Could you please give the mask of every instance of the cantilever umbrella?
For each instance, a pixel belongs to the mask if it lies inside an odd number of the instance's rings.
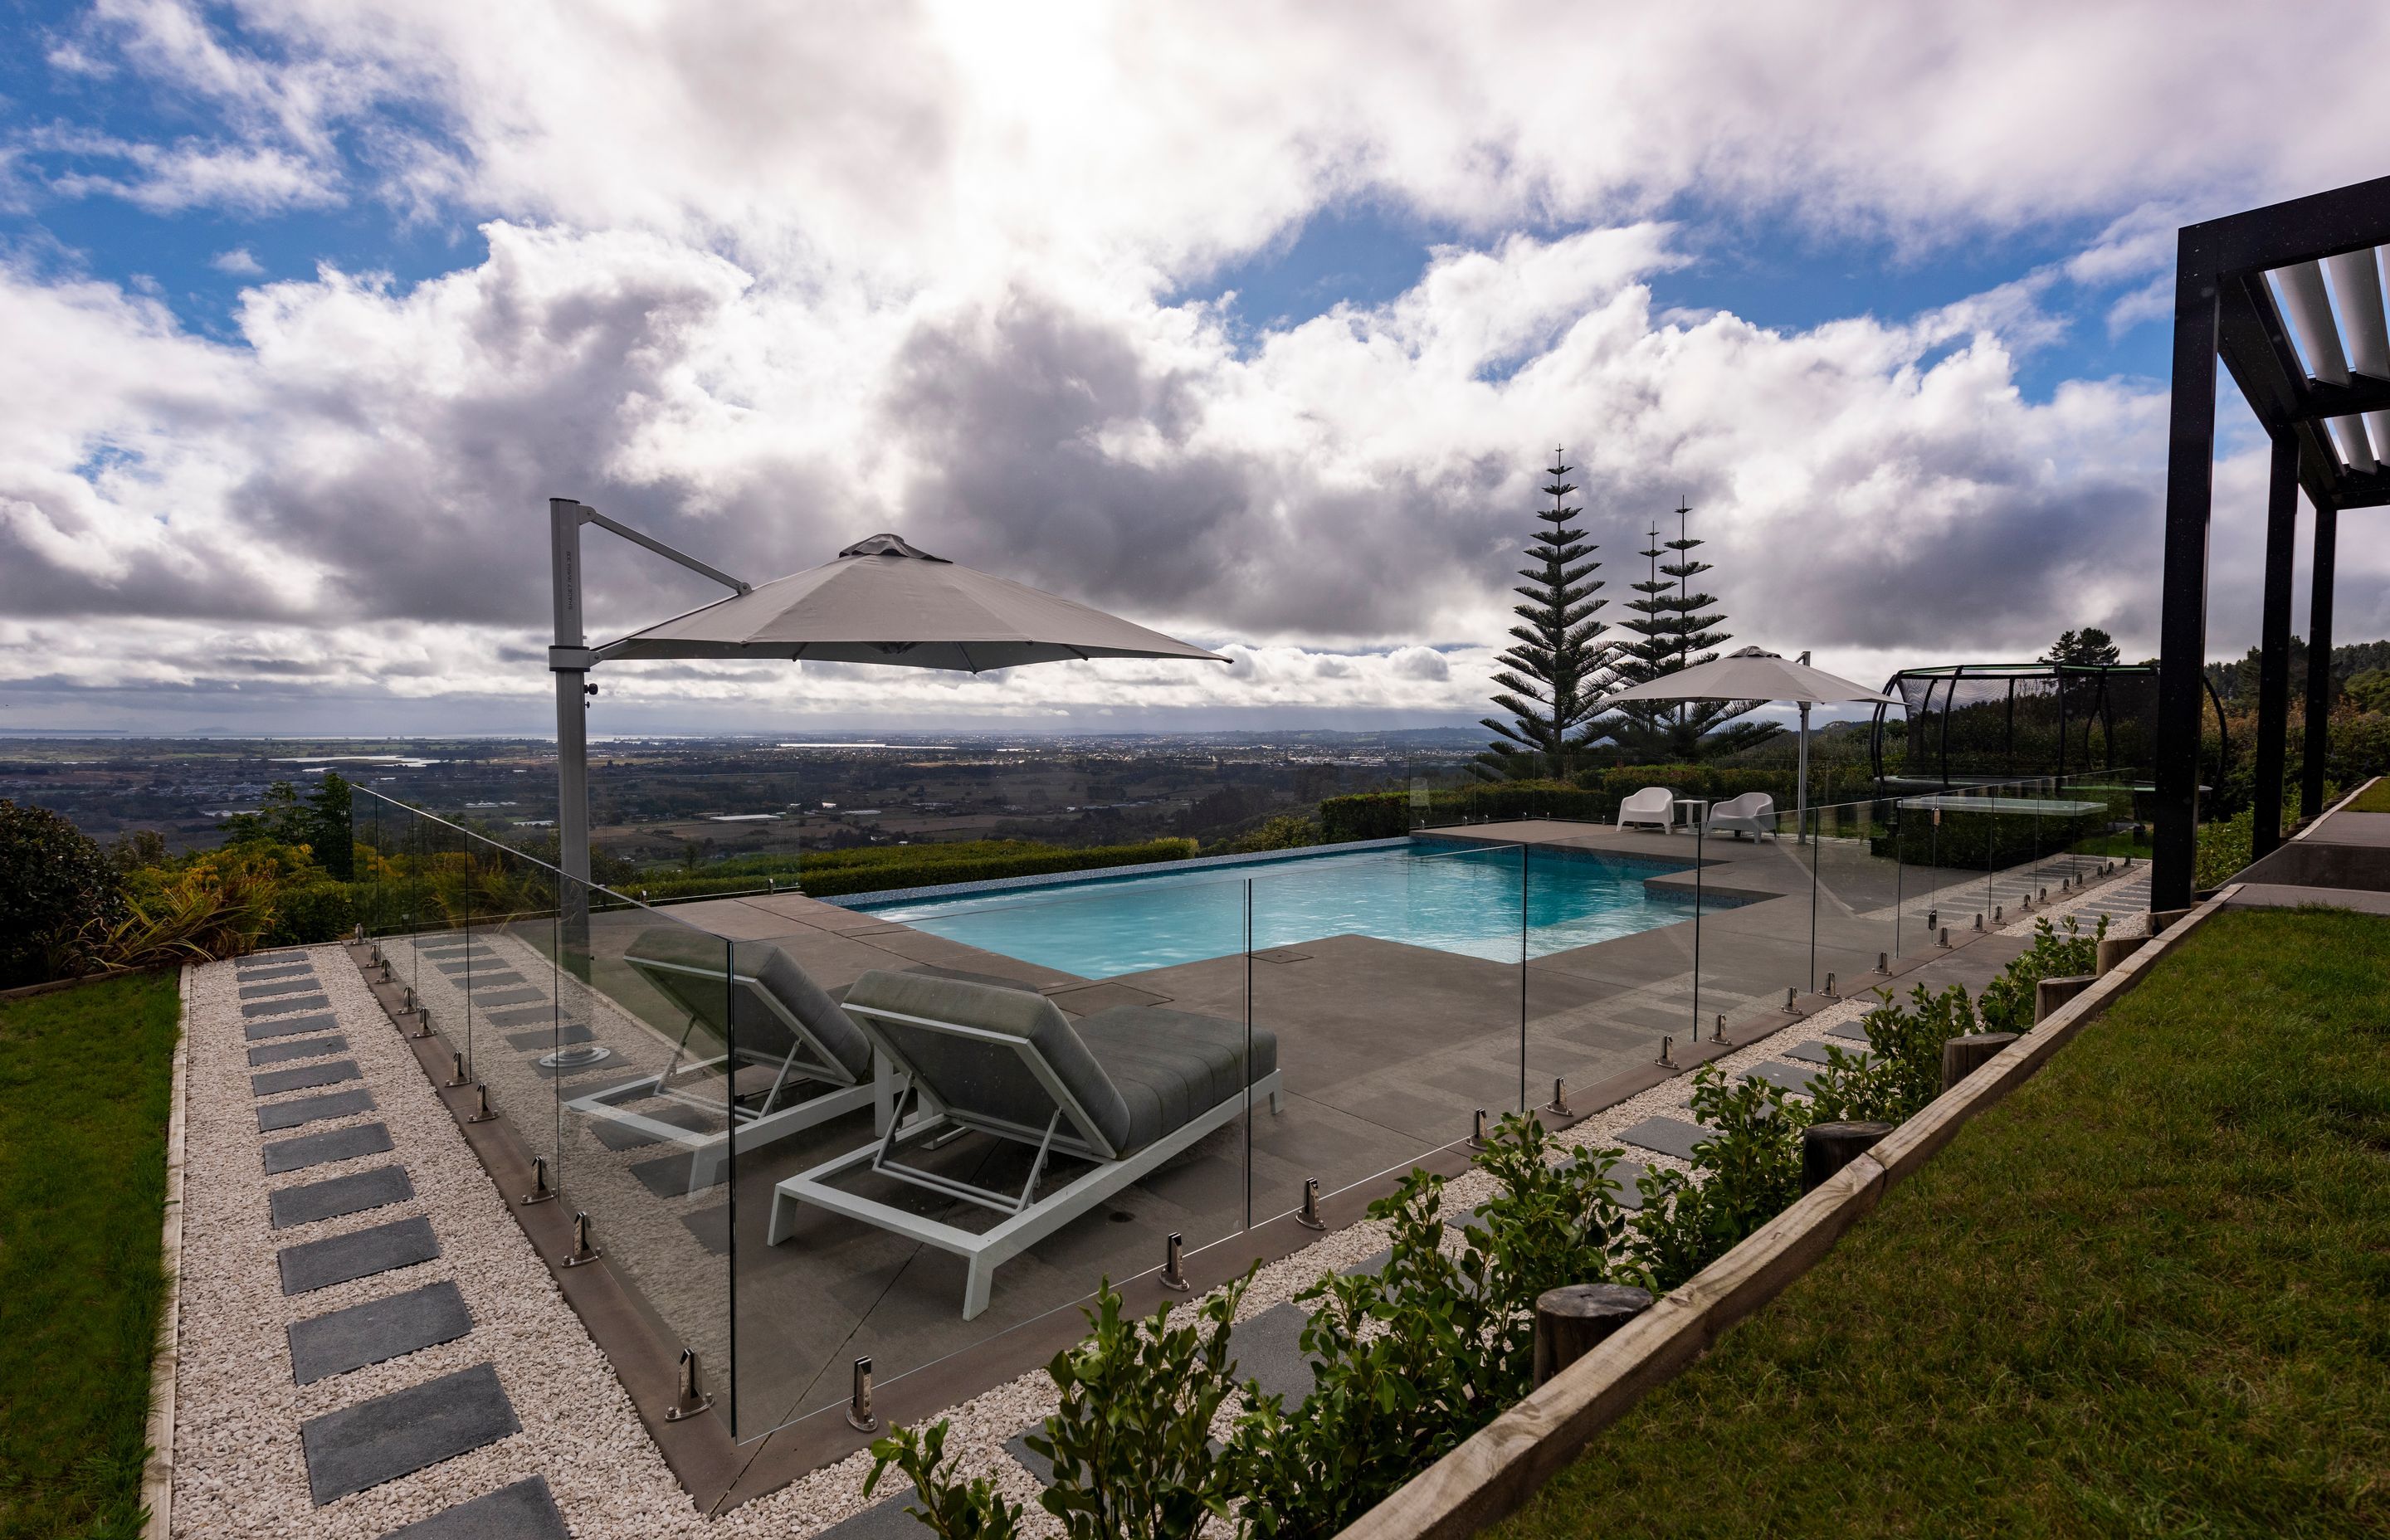
[[[1806,651],[1796,663],[1756,648],[1746,648],[1724,658],[1689,667],[1605,697],[1603,706],[1634,701],[1709,700],[1790,701],[1800,707],[1797,829],[1805,841],[1807,755],[1810,708],[1815,704],[1857,702],[1903,704],[1899,700],[1808,665]]]
[[[1086,606],[930,555],[893,534],[877,534],[849,546],[823,566],[752,586],[569,499],[552,499],[557,642],[549,655],[558,681],[559,762],[559,841],[565,872],[585,882],[588,875],[585,765],[585,672],[598,662],[618,660],[756,658],[878,664],[979,673],[1040,662],[1102,658],[1137,658],[1228,661],[1225,658]],[[579,529],[592,522],[736,590],[731,597],[594,648],[584,644],[581,623]]]

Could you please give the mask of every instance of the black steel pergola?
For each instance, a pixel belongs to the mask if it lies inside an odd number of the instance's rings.
[[[2192,894],[2218,357],[2272,442],[2255,757],[2255,853],[2261,856],[2280,844],[2288,712],[2293,564],[2300,492],[2314,508],[2303,800],[2308,815],[2320,811],[2331,700],[2332,607],[2338,512],[2390,504],[2390,472],[2371,446],[2390,456],[2390,417],[2376,417],[2370,440],[2366,415],[2390,413],[2390,337],[2384,337],[2383,278],[2374,248],[2390,242],[2390,176],[2181,228],[2178,245],[2164,567],[2152,907],[2162,910],[2188,905]]]

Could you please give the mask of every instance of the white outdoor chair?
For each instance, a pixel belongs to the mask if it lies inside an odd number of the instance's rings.
[[[1674,793],[1670,789],[1663,787],[1648,787],[1634,793],[1621,802],[1616,826],[1623,830],[1632,825],[1655,825],[1664,833],[1672,826]]]
[[[1771,795],[1762,792],[1749,792],[1712,805],[1706,828],[1711,834],[1731,830],[1740,838],[1742,834],[1773,836],[1776,832],[1777,817]]]

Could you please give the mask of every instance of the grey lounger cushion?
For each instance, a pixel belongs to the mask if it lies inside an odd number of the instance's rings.
[[[1239,1022],[1151,1007],[1116,1007],[1078,1021],[1077,1029],[1088,1049],[1127,1103],[1131,1123],[1125,1148],[1140,1148],[1188,1123],[1277,1069],[1277,1046],[1273,1033],[1256,1029],[1252,1035],[1252,1059],[1240,1083],[1238,1065],[1245,1053],[1245,1028]]]
[[[859,1084],[872,1074],[870,1043],[838,1005],[783,950],[768,943],[746,942],[735,945],[731,961],[739,981],[732,996],[736,1047],[742,1058],[777,1061],[787,1053],[790,1039],[785,1020],[755,995],[759,990],[802,1024],[818,1048]],[[721,1034],[724,1029],[721,976],[726,951],[721,941],[694,931],[661,926],[643,930],[625,952],[625,959],[680,1007]]]
[[[874,970],[859,979],[846,995],[849,1005],[975,1028],[1027,1042],[1083,1107],[1106,1143],[1123,1156],[1154,1141],[1242,1091],[1237,1070],[1245,1037],[1241,1023],[1149,1007],[1115,1007],[1073,1025],[1050,1000],[1024,990],[999,988],[957,979]],[[920,1075],[932,1094],[950,1108],[1027,1129],[1042,1128],[1055,1113],[1055,1100],[1013,1050],[1002,1044],[967,1039],[874,1015],[871,1020]],[[1276,1038],[1257,1030],[1248,1076],[1255,1079],[1276,1069]]]

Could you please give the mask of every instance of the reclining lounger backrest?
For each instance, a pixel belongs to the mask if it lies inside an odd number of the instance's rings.
[[[1026,990],[1000,988],[957,979],[878,970],[865,973],[846,994],[845,1006],[888,1044],[897,1063],[959,1122],[1000,1126],[1036,1140],[1060,1108],[1070,1127],[1101,1155],[1119,1157],[1132,1124],[1127,1102],[1087,1049],[1076,1030],[1051,1001]],[[1032,1062],[1052,1076],[1050,1086]]]
[[[767,942],[743,942],[729,947],[709,934],[659,925],[641,932],[625,951],[624,960],[675,1005],[737,1049],[741,1058],[771,1062],[784,1058],[794,1041],[809,1050],[801,1057],[859,1084],[872,1073],[869,1040],[785,951]],[[726,962],[728,966],[729,1023],[725,1021]],[[725,1027],[735,1024],[735,1044]]]

